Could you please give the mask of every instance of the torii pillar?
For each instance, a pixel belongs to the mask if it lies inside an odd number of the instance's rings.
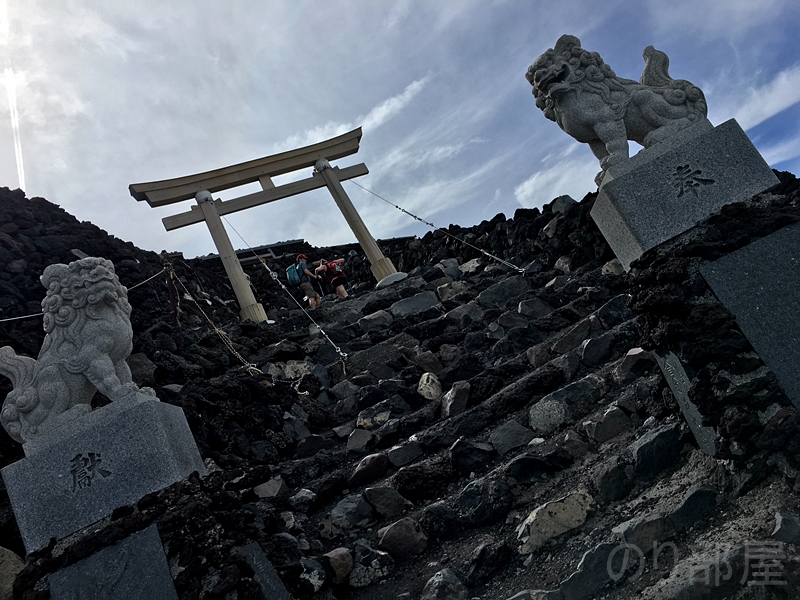
[[[315,165],[315,170],[321,174],[332,196],[365,253],[370,263],[372,273],[378,281],[392,274],[397,272],[394,266],[388,258],[384,256],[358,213],[346,193],[334,170],[326,159],[319,159]]]
[[[395,266],[382,253],[342,187],[341,181],[368,174],[368,170],[363,163],[344,168],[332,167],[328,161],[357,153],[362,133],[360,128],[339,136],[316,144],[216,170],[178,178],[130,185],[130,193],[138,201],[146,200],[152,208],[194,198],[199,202],[191,211],[163,218],[165,229],[170,230],[205,221],[214,241],[240,306],[242,318],[260,322],[267,319],[262,306],[257,303],[220,218],[224,215],[278,200],[323,187],[328,188],[369,261],[372,273],[378,281],[396,272]],[[257,181],[262,185],[262,191],[225,201],[213,200],[212,193]],[[312,166],[317,169],[311,177],[276,187],[270,178]]]

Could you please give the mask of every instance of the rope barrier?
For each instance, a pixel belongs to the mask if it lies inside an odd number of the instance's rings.
[[[192,301],[217,335],[228,349],[242,364],[250,375],[260,374],[264,373],[254,365],[243,358],[233,346],[228,334],[224,331],[218,328],[205,312],[197,301],[188,290],[179,277],[173,277],[173,280],[178,282],[183,290],[184,294]]]
[[[166,267],[154,275],[146,280],[143,281],[128,288],[127,289],[129,292],[134,289],[135,289],[140,286],[145,284],[154,279],[158,276],[167,271]]]
[[[353,184],[413,218],[418,221],[427,225],[436,231],[440,231],[446,235],[459,242],[476,250],[486,256],[499,262],[523,275],[525,274],[525,269],[517,266],[511,263],[469,243],[453,235],[443,228],[437,226],[432,223],[425,220],[384,198],[378,194],[350,179],[348,182]]]
[[[40,312],[22,316],[0,319],[0,323],[18,320],[36,317],[42,317],[44,313]],[[163,269],[151,277],[139,283],[127,288],[128,292],[150,281],[165,271],[167,269]]]
[[[287,294],[295,303],[298,307],[319,330],[320,332],[331,345],[340,357],[346,358],[347,354],[343,352],[339,346],[335,344],[324,330],[308,312],[298,300],[294,296],[288,288],[280,281],[276,272],[269,268],[264,258],[258,255],[230,222],[224,217],[226,222],[259,261],[268,272],[270,276]]]
[[[5,322],[24,319],[29,318],[35,317],[39,317],[43,316],[43,313],[33,313],[35,314],[30,314],[28,315],[9,318],[4,319],[0,319],[0,323]]]

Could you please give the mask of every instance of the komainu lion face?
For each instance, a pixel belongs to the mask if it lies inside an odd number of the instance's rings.
[[[603,60],[597,52],[589,52],[580,47],[580,39],[566,35],[559,38],[555,48],[548,50],[536,59],[526,72],[526,78],[532,86],[532,92],[536,99],[536,105],[543,111],[546,118],[556,121],[554,95],[579,86],[583,83],[588,83],[593,86],[603,86],[607,78],[612,79],[616,78],[616,74]]]

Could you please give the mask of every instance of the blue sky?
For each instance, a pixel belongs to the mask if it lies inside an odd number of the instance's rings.
[[[202,223],[166,233],[160,218],[189,210],[191,201],[156,210],[128,196],[129,183],[176,177],[230,165],[319,141],[362,125],[364,132],[359,153],[334,163],[343,167],[364,161],[371,172],[357,182],[439,226],[476,224],[502,211],[510,218],[517,207],[539,206],[564,193],[579,199],[595,188],[592,180],[599,167],[586,146],[576,143],[537,110],[524,74],[532,61],[566,32],[580,37],[583,47],[597,52],[622,77],[638,79],[643,66],[641,51],[649,44],[669,54],[671,76],[692,81],[706,92],[712,124],[736,117],[772,167],[800,173],[800,2],[775,0],[608,0],[600,1],[478,0],[178,1],[0,0],[0,45],[3,92],[0,96],[0,186],[18,187],[21,155],[27,196],[43,196],[78,217],[148,250],[181,250],[189,257],[216,251]],[[321,245],[356,241],[328,193],[320,190],[226,217],[246,242],[230,231],[235,247],[299,238]],[[427,228],[351,184],[343,184],[373,235],[379,238],[426,233]],[[226,199],[257,190],[248,186],[222,195]]]

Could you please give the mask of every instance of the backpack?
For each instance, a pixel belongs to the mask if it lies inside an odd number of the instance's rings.
[[[300,284],[301,278],[298,272],[296,263],[295,265],[291,265],[286,268],[286,276],[288,281],[290,285],[295,286]]]
[[[332,278],[336,277],[343,273],[343,271],[340,264],[335,262],[328,262],[326,266],[327,266],[329,276]]]

